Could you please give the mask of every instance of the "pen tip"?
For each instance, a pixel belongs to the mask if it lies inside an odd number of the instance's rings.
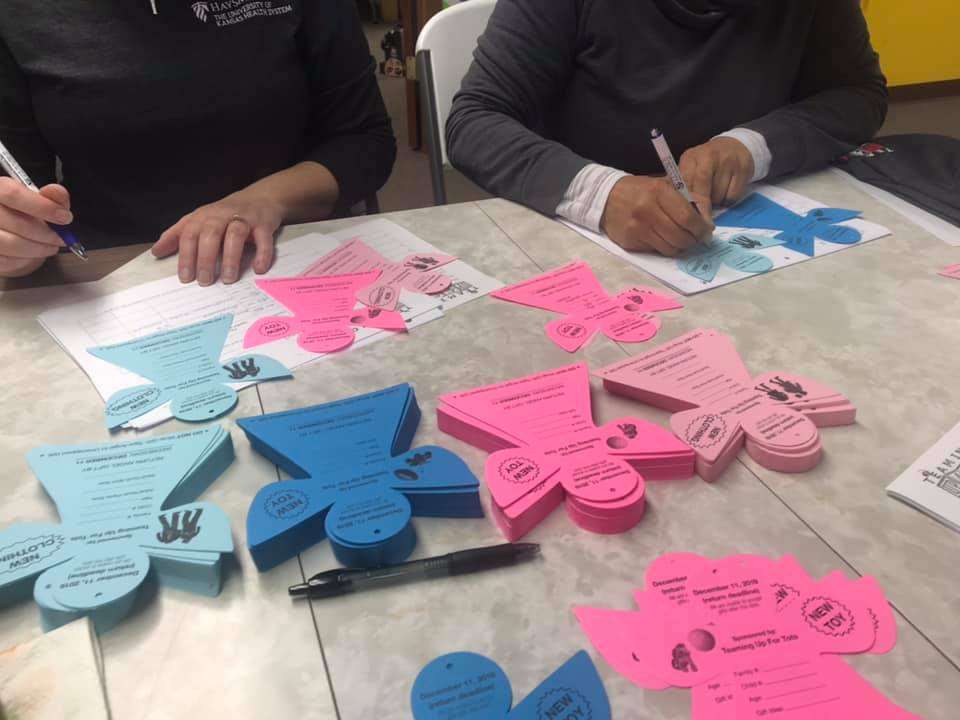
[[[533,543],[522,543],[519,548],[519,554],[522,559],[527,559],[539,556],[540,554],[540,545]]]
[[[84,247],[78,243],[69,248],[73,254],[79,258],[84,261],[88,261],[88,255]]]

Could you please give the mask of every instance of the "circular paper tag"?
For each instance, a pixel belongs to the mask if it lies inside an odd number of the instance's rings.
[[[339,542],[357,546],[367,546],[388,542],[408,526],[412,514],[409,502],[401,493],[387,489],[376,489],[371,491],[354,494],[337,500],[326,519],[326,529],[328,534]]]
[[[355,336],[350,327],[342,327],[327,328],[303,329],[298,337],[298,345],[308,351],[318,353],[325,353],[339,351],[349,346],[354,342]]]
[[[145,552],[135,546],[126,545],[112,547],[106,546],[83,552],[59,569],[52,590],[53,597],[61,604],[69,608],[83,610],[96,608],[130,594],[143,582],[149,570],[150,561]]]
[[[573,496],[596,503],[612,502],[623,498],[635,490],[639,482],[639,475],[626,463],[612,460],[602,455],[595,455],[588,458],[580,458],[574,465],[573,458],[569,458],[569,471],[563,474],[562,483],[565,490]]]
[[[819,432],[815,424],[803,414],[791,408],[778,405],[765,404],[752,410],[740,417],[740,424],[746,434],[757,443],[770,448],[791,448],[809,445],[815,441]]]
[[[178,394],[171,403],[171,410],[174,416],[185,421],[199,422],[218,417],[232,409],[237,402],[238,398],[236,391],[226,385],[210,383],[196,387]]]
[[[415,680],[411,693],[411,704],[414,720],[498,720],[505,718],[511,707],[512,695],[509,681],[500,667],[490,659],[475,653],[459,652],[440,656],[423,668]]]

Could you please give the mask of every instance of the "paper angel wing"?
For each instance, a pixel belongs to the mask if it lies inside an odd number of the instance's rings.
[[[396,459],[388,468],[391,488],[404,494],[410,502],[413,514],[417,516],[448,517],[484,517],[479,497],[479,482],[464,461],[449,450],[436,446],[421,446],[413,449]]]
[[[336,497],[335,493],[321,490],[314,480],[289,480],[264,486],[255,496],[248,511],[246,523],[248,548],[259,571],[265,571],[281,563],[325,538],[325,518]]]
[[[22,523],[5,528],[0,534],[0,606],[10,604],[30,596],[35,578],[47,570],[70,560],[80,551],[80,546],[70,541],[68,532],[63,526],[44,523]]]
[[[544,718],[588,718],[592,720],[611,720],[611,711],[608,696],[590,656],[584,651],[579,651],[535,689],[507,715],[507,720],[540,720]]]

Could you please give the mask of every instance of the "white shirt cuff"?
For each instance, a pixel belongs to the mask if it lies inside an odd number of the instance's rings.
[[[763,179],[769,174],[772,160],[772,155],[764,136],[756,131],[745,128],[736,128],[716,136],[732,138],[739,141],[747,148],[753,158],[754,166],[754,175],[750,182],[756,182]]]
[[[600,232],[600,222],[610,193],[617,182],[628,174],[617,169],[597,164],[588,164],[575,177],[566,190],[562,199],[556,210],[556,214],[591,231]]]

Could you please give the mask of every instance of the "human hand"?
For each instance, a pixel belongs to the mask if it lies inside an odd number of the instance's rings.
[[[612,240],[625,249],[636,251],[653,251],[672,257],[701,241],[706,241],[711,237],[714,226],[709,219],[709,200],[694,197],[700,208],[700,213],[666,179],[641,176],[627,176],[618,181],[610,192],[601,221],[601,227]]]
[[[744,144],[734,138],[726,137],[717,137],[704,144],[689,149],[680,157],[679,168],[682,176],[691,192],[710,199],[713,206],[730,205],[740,200],[744,195],[747,186],[751,181],[755,172],[753,156]]]
[[[152,248],[153,254],[160,259],[179,251],[178,275],[181,283],[189,283],[196,279],[201,286],[211,285],[216,280],[217,262],[220,257],[220,277],[225,284],[233,283],[239,278],[241,261],[245,245],[251,241],[257,247],[252,268],[260,275],[270,269],[274,254],[275,234],[283,219],[282,208],[266,194],[244,189],[214,203],[203,206],[185,216],[164,232]]]
[[[70,195],[64,187],[54,184],[48,185],[35,192],[10,177],[0,177],[0,277],[17,277],[29,274],[41,266],[47,258],[57,254],[64,244],[60,237],[48,226],[47,222],[65,225],[72,222],[73,216],[70,210]]]

